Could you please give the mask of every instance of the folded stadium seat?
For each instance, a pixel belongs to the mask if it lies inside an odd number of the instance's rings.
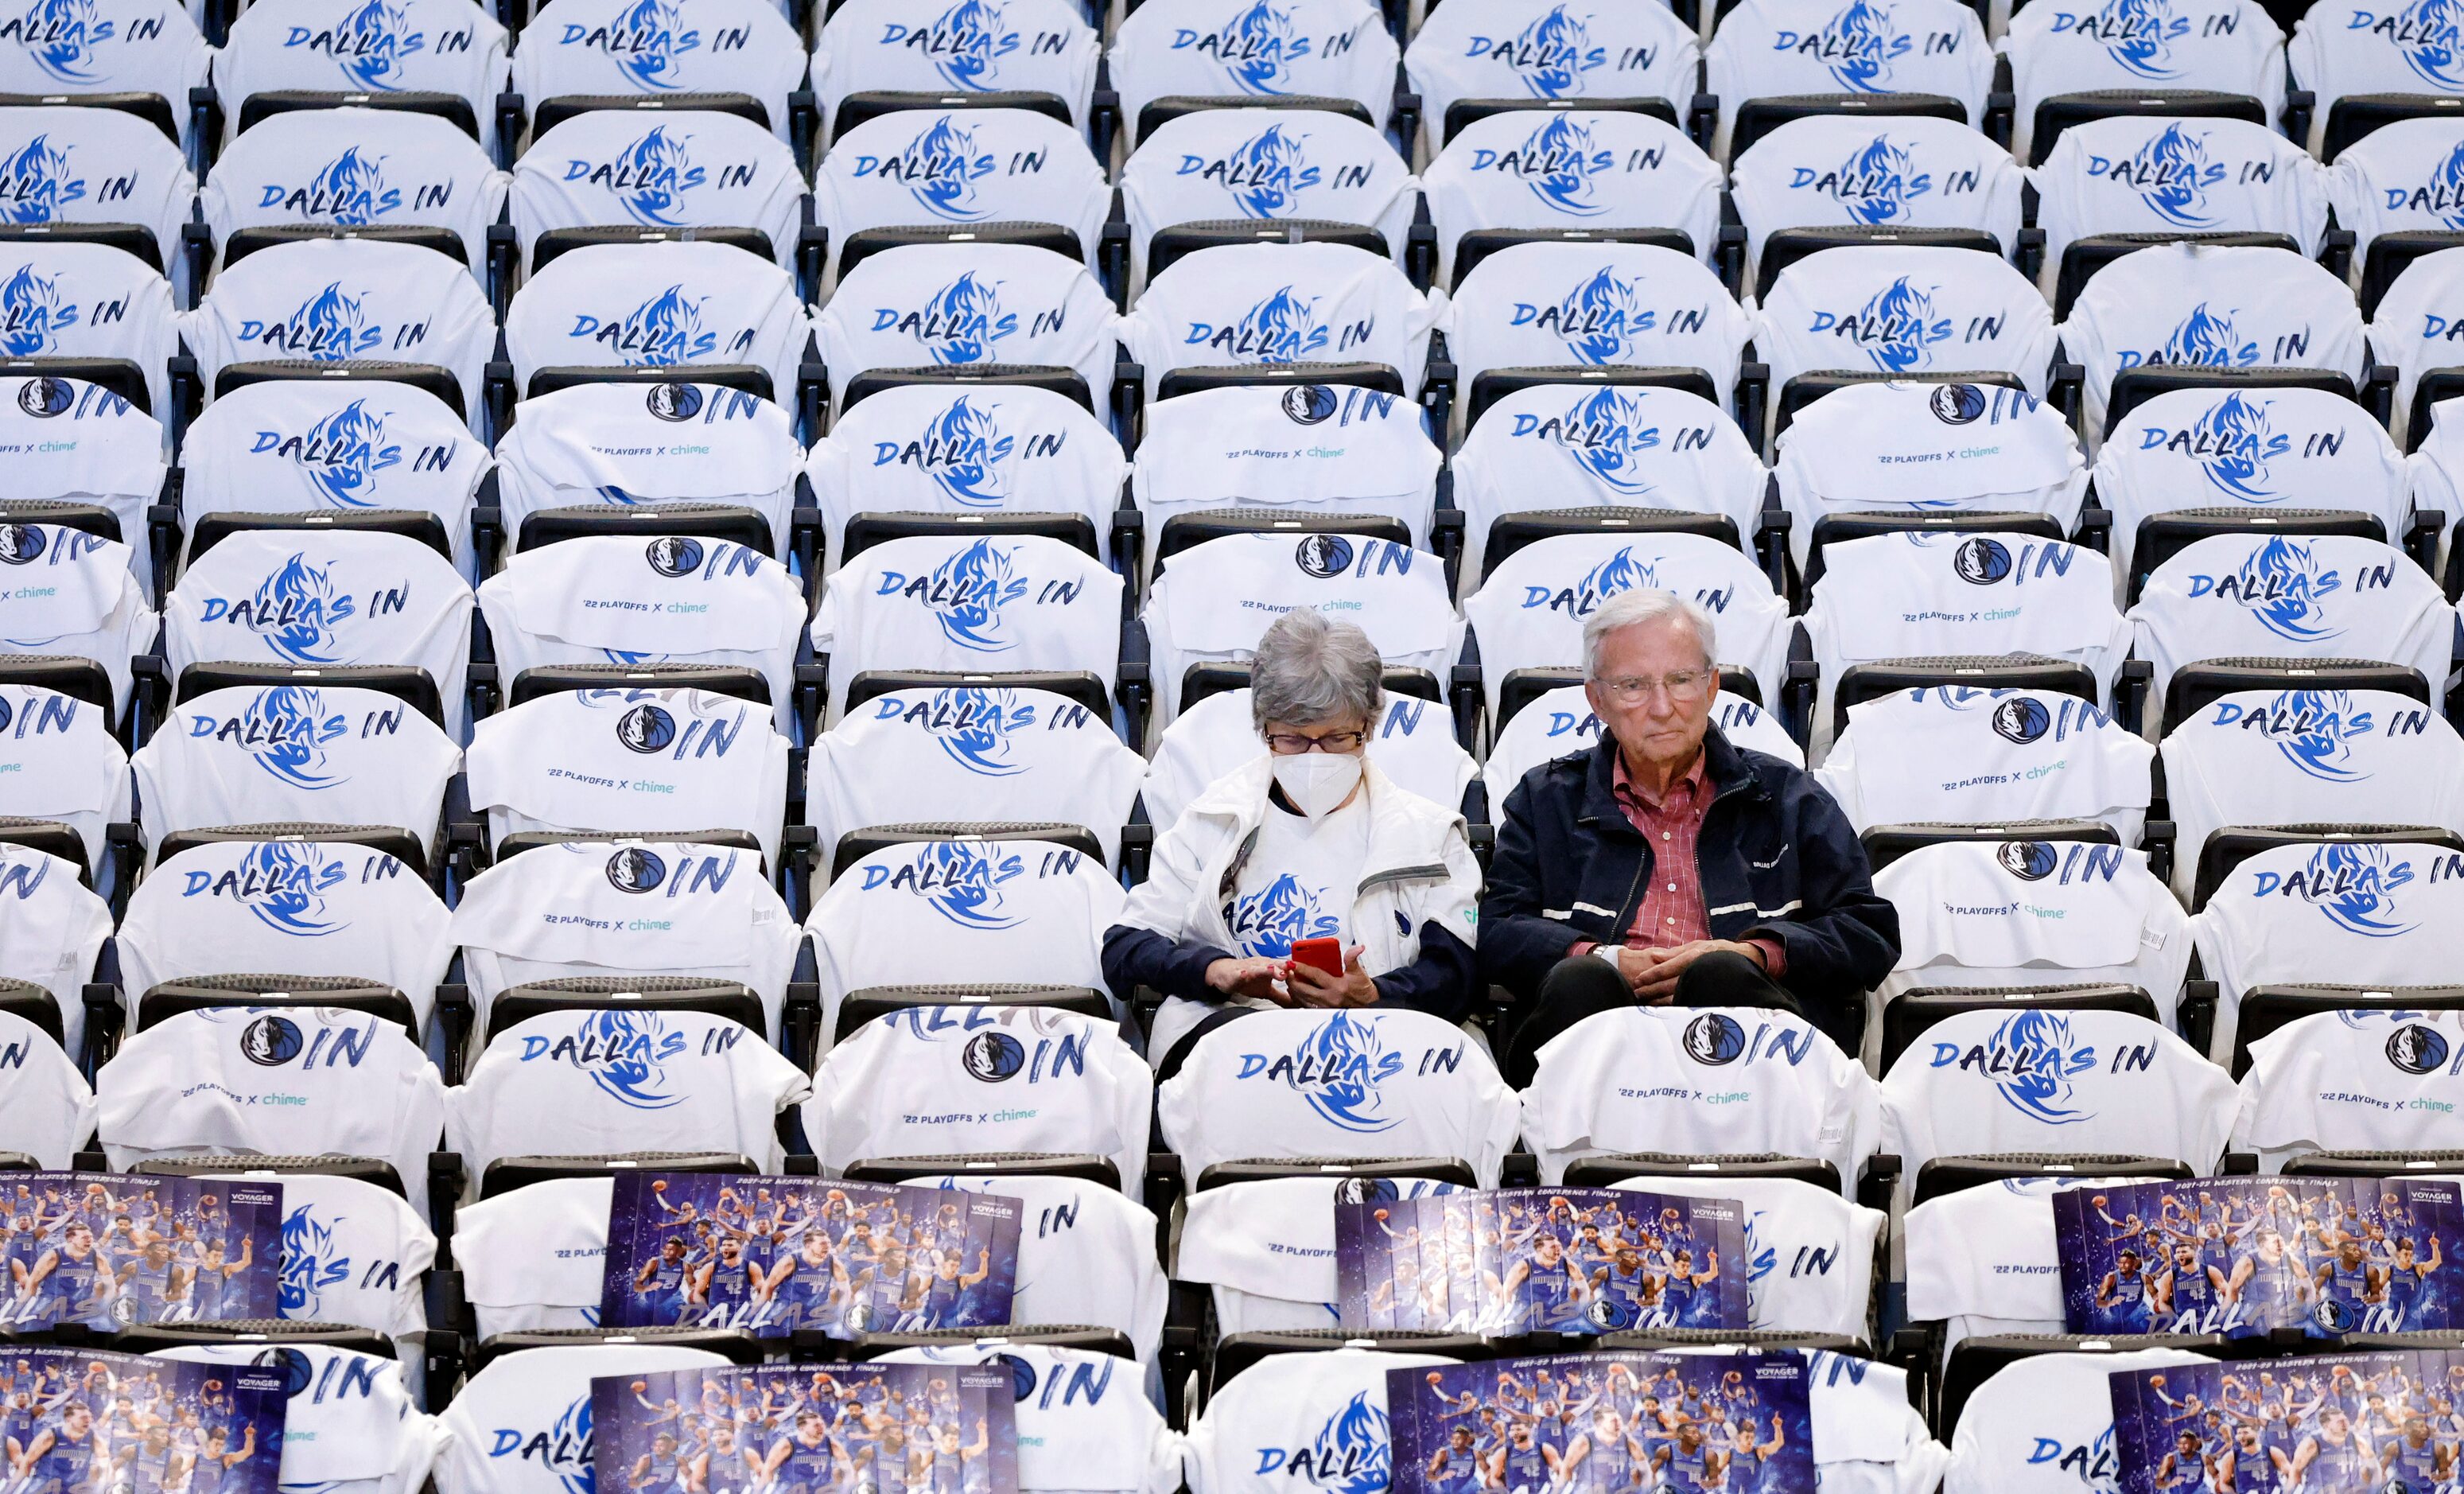
[[[2453,187],[2444,186],[2448,165],[2464,143],[2464,119],[2449,117],[2393,121],[2338,152],[2327,171],[2327,187],[2338,224],[2355,233],[2354,253],[2366,315],[2405,268],[2423,255],[2464,245]]]
[[[1253,1012],[1199,1035],[1177,1072],[1158,1086],[1157,1116],[1164,1138],[1192,1176],[1220,1162],[1241,1159],[1317,1159],[1405,1155],[1462,1158],[1485,1186],[1494,1186],[1518,1120],[1515,1099],[1485,1047],[1455,1026],[1426,1013],[1410,1010],[1331,1013],[1287,1009]]]
[[[696,976],[739,983],[757,994],[774,1037],[802,934],[782,901],[762,875],[757,853],[685,841],[631,839],[574,841],[542,846],[495,865],[466,883],[449,934],[461,948],[479,1034],[492,1031],[492,1004],[507,989],[528,982],[601,975]],[[653,897],[670,914],[652,919],[639,911]],[[584,992],[567,1004],[590,1007]],[[700,1021],[688,1010],[676,1020]]]
[[[55,364],[38,358],[20,365],[28,371],[0,380],[0,440],[13,448],[11,491],[0,512],[9,520],[49,521],[83,528],[129,545],[128,560],[150,596],[154,566],[147,537],[147,510],[161,499],[168,468],[163,426],[142,404],[145,384],[136,363],[107,360],[61,360]],[[98,374],[125,380],[121,390],[90,380]],[[64,423],[80,433],[75,441],[56,437]],[[86,377],[69,376],[72,363]]]
[[[1093,267],[1112,203],[1112,189],[1079,128],[1033,108],[947,107],[887,113],[835,135],[814,176],[814,223],[827,233],[829,269],[839,275],[875,253],[916,242],[983,242],[989,235],[1036,244]]]
[[[472,135],[447,119],[401,109],[347,107],[319,111],[305,120],[280,115],[244,131],[222,150],[198,198],[214,249],[215,270],[283,236],[274,231],[316,225],[359,229],[441,228],[450,237],[423,242],[466,263],[484,288],[490,285],[486,234],[504,208],[509,180]]]
[[[755,1032],[727,1020],[699,1013],[605,1009],[548,1013],[516,1023],[490,1042],[461,1087],[449,1093],[446,1125],[450,1147],[462,1156],[474,1188],[499,1159],[597,1158],[646,1153],[710,1153],[749,1157],[760,1172],[778,1173],[783,1162],[776,1118],[806,1095],[806,1076]]]
[[[1258,616],[1300,604],[1352,610],[1362,620],[1388,665],[1420,668],[1441,675],[1460,654],[1464,629],[1450,599],[1441,564],[1436,557],[1388,540],[1361,539],[1338,534],[1310,534],[1295,541],[1288,535],[1235,534],[1184,550],[1151,586],[1142,615],[1149,637],[1157,698],[1155,727],[1168,727],[1180,709],[1186,673],[1199,663],[1247,661],[1264,628]]]
[[[1006,371],[1024,365],[1075,377],[1067,391],[1091,409],[1107,408],[1116,361],[1115,310],[1085,263],[1034,245],[1008,243],[957,244],[914,243],[872,255],[841,278],[830,299],[812,321],[815,344],[828,370],[833,408],[851,405],[850,387],[866,375],[869,384],[917,381],[898,377],[907,371],[983,365],[986,372]]]
[[[248,528],[230,534],[190,560],[165,602],[165,657],[175,680],[191,666],[206,661],[321,666],[409,666],[421,670],[436,685],[449,735],[459,738],[467,719],[466,670],[473,604],[470,590],[445,554],[403,534],[342,527],[365,511],[337,516],[332,529]]]
[[[1023,534],[1011,538],[922,535],[891,539],[873,546],[831,576],[810,630],[815,652],[829,654],[828,722],[839,721],[856,677],[869,669],[978,671],[989,665],[1001,669],[1091,672],[1109,687],[1116,682],[1123,579],[1084,551],[1045,535]]]
[[[1287,225],[1369,230],[1406,272],[1420,184],[1393,145],[1375,128],[1344,114],[1301,108],[1226,107],[1193,111],[1163,123],[1131,155],[1122,168],[1120,188],[1130,230],[1131,285],[1144,283],[1151,262],[1165,263],[1196,248],[1248,236],[1282,238]]]
[[[1418,394],[1429,363],[1428,335],[1441,318],[1444,298],[1424,297],[1383,256],[1338,242],[1227,244],[1185,255],[1150,280],[1130,314],[1118,321],[1119,340],[1146,374],[1143,395],[1149,402],[1215,384],[1294,380],[1314,363],[1353,363],[1376,368],[1379,384],[1395,392]],[[1208,370],[1243,369],[1241,376]]]
[[[44,1169],[61,1170],[74,1166],[73,1157],[93,1132],[97,1111],[96,1101],[78,1067],[51,1032],[12,1011],[0,1011],[0,1056],[8,1059],[5,1081],[0,1081],[0,1146]]]
[[[1508,678],[1518,670],[1572,667],[1582,662],[1584,620],[1609,597],[1635,588],[1671,590],[1702,606],[1715,622],[1718,661],[1744,670],[1758,682],[1765,699],[1775,700],[1786,678],[1791,624],[1785,601],[1772,592],[1769,579],[1740,549],[1697,533],[1606,533],[1560,534],[1527,544],[1492,566],[1478,591],[1463,603],[1463,612],[1478,642],[1482,684],[1491,720],[1503,720],[1502,695]]]
[[[132,656],[149,648],[158,619],[132,566],[129,546],[86,530],[57,523],[0,520],[0,562],[20,571],[20,582],[0,592],[0,656],[41,656],[55,661],[46,670],[85,676],[117,719],[126,712],[132,686]],[[0,679],[11,671],[0,661]]]
[[[1721,114],[1714,154],[1726,159],[1742,105],[1761,99],[1818,95],[1930,94],[1957,99],[1969,125],[1981,125],[1994,60],[1978,11],[1953,0],[1922,0],[1885,10],[1870,5],[1833,6],[1828,0],[1744,0],[1725,14],[1704,54],[1706,90],[1720,99]]]
[[[1031,831],[992,836],[979,827],[952,822],[943,839],[899,839],[837,868],[826,890],[815,896],[806,926],[814,939],[825,1035],[842,1031],[841,1006],[850,993],[877,988],[951,987],[995,982],[1103,990],[1101,948],[1106,931],[1120,918],[1124,895],[1117,880],[1096,858]],[[913,1005],[937,1007],[924,992]]]
[[[1489,748],[1481,767],[1492,819],[1503,818],[1505,801],[1530,769],[1558,758],[1592,750],[1599,738],[1600,723],[1579,684],[1564,684],[1538,694],[1500,724],[1491,724]],[[1712,719],[1733,745],[1771,755],[1802,768],[1804,751],[1773,714],[1747,697],[1724,691],[1713,701]]]
[[[1731,196],[1745,231],[1745,284],[1760,285],[1758,268],[1765,244],[1793,231],[1826,228],[1982,230],[2009,255],[2020,247],[2023,173],[2001,145],[1960,121],[1916,116],[1854,121],[1815,114],[1787,121],[1735,157]]]
[[[984,387],[931,383],[883,387],[844,411],[805,456],[804,469],[822,516],[824,573],[844,565],[847,521],[860,513],[945,516],[962,520],[989,512],[1084,515],[1109,551],[1111,522],[1130,466],[1116,439],[1085,405],[1053,388],[1028,384]]]
[[[601,1312],[613,1175],[549,1178],[460,1205],[453,1215],[452,1257],[482,1340],[509,1331],[594,1328]]]
[[[0,108],[0,154],[19,174],[19,196],[11,205],[12,236],[53,235],[72,239],[90,236],[127,247],[145,258],[165,271],[176,263],[197,185],[174,134],[138,114],[106,106],[12,101]],[[57,80],[45,84],[46,94],[57,89]],[[124,234],[131,228],[143,231],[141,236]]]
[[[2178,544],[2194,524],[2226,524],[2259,532],[2289,527],[2293,511],[2334,511],[2341,516],[2368,516],[2377,538],[2401,542],[2407,538],[2411,502],[2402,454],[2387,431],[2362,406],[2329,389],[2288,387],[2261,391],[2182,388],[2156,394],[2122,417],[2100,455],[2094,476],[2099,502],[2110,514],[2112,567],[2124,603],[2131,583],[2165,557],[2141,552],[2143,538],[2158,550]]]
[[[129,1035],[97,1075],[98,1134],[114,1170],[127,1170],[153,1159],[260,1155],[279,1157],[320,1153],[381,1159],[400,1177],[411,1206],[428,1219],[428,1165],[445,1122],[447,1091],[437,1069],[404,1028],[380,1017],[314,1008],[249,1011],[226,1008],[181,1013]],[[278,1105],[254,1103],[272,1093],[285,1096]]]
[[[729,1360],[705,1349],[657,1342],[655,1334],[644,1333],[617,1342],[548,1343],[496,1355],[471,1376],[438,1421],[450,1438],[432,1474],[439,1494],[568,1494],[568,1480],[580,1480],[591,1472],[592,1379],[598,1377],[727,1367]],[[502,1457],[489,1451],[502,1440],[515,1449],[535,1448],[529,1456]]]
[[[1093,836],[1106,862],[1117,865],[1118,846],[1147,765],[1124,744],[1108,717],[1047,687],[1057,682],[1035,675],[947,675],[920,677],[850,705],[835,728],[813,740],[807,765],[805,821],[818,832],[817,855],[827,868],[843,836],[865,827],[947,819],[1056,824],[1082,827]]]
[[[2177,720],[2175,679],[2190,680],[2212,661],[2244,657],[2363,660],[2407,667],[2428,681],[2445,680],[2453,652],[2454,616],[2435,582],[2406,553],[2379,540],[2343,534],[2294,535],[2219,534],[2193,540],[2151,570],[2129,615],[2137,633],[2133,652],[2153,666],[2156,696],[2167,701],[2166,720]]]
[[[132,757],[149,861],[171,832],[197,827],[284,821],[388,825],[407,830],[431,858],[448,779],[459,768],[460,753],[440,725],[398,694],[347,682],[357,670],[252,668],[253,682],[208,690],[171,707],[151,740]]]
[[[131,821],[132,797],[126,752],[114,736],[106,706],[33,683],[0,682],[0,825],[13,825],[15,834],[0,834],[0,839],[42,838],[72,865],[71,875],[107,891],[115,887],[106,838],[109,825]],[[39,831],[43,824],[58,825],[58,830]]]
[[[1089,1324],[1117,1331],[1126,1336],[1141,1365],[1156,1366],[1171,1284],[1157,1256],[1158,1229],[1155,1215],[1117,1191],[1076,1176],[1014,1173],[993,1175],[955,1173],[909,1178],[909,1185],[992,1194],[1017,1199],[1023,1205],[1017,1291],[1012,1306],[1012,1321],[1024,1324]],[[1023,1354],[1079,1353],[1020,1344],[1007,1351]]]
[[[868,116],[886,109],[941,106],[950,97],[994,94],[1043,96],[1062,118],[1088,125],[1102,51],[1101,38],[1074,0],[1009,0],[996,17],[956,5],[926,21],[910,0],[847,0],[820,19],[810,72],[826,141],[836,137],[843,104],[852,96]]]
[[[2008,262],[1971,249],[1865,244],[1830,249],[1808,256],[1783,270],[1758,306],[1754,337],[1758,356],[1770,365],[1774,403],[1786,403],[1790,380],[1825,371],[1925,376],[1961,372],[2007,374],[2032,394],[2042,395],[2057,333],[2042,295]]]
[[[523,99],[531,127],[544,133],[543,108],[565,100],[627,96],[676,98],[682,95],[740,96],[757,104],[770,129],[781,142],[789,142],[793,95],[803,83],[807,62],[801,37],[771,0],[725,0],[686,18],[665,11],[645,24],[633,0],[552,0],[530,19],[512,63],[510,88]]]
[[[113,30],[106,35],[95,24],[62,28],[45,19],[0,55],[0,91],[27,103],[82,104],[131,113],[157,125],[167,138],[190,146],[190,92],[206,84],[212,50],[177,0],[136,0],[112,11]]]
[[[2444,1173],[2453,1170],[2453,1055],[2464,1042],[2464,1014],[2449,1009],[2321,1011],[2289,1023],[2251,1045],[2251,1067],[2240,1083],[2240,1110],[2231,1137],[2235,1150],[2257,1153],[2262,1171],[2278,1172],[2305,1153],[2364,1153],[2378,1174],[2406,1171],[2420,1157]],[[2377,1103],[2353,1104],[2354,1093]]]
[[[741,545],[660,534],[655,538],[589,534],[517,553],[480,588],[478,601],[495,652],[497,683],[517,705],[538,691],[689,683],[762,701],[782,732],[793,717],[793,662],[804,617],[803,593],[782,564]]]
[[[1956,1419],[1947,1415],[1938,1421],[1938,1434],[1949,1439],[1953,1457],[1942,1483],[1943,1494],[2068,1494],[2085,1471],[2108,1465],[2115,1460],[2110,1375],[2124,1372],[2207,1364],[2211,1357],[2171,1344],[2185,1342],[2221,1351],[2221,1340],[2145,1340],[2101,1335],[2089,1339],[2050,1336],[1991,1340],[1995,1360],[2008,1360],[1972,1389],[1963,1382]]]
[[[990,1153],[1031,1169],[1037,1153],[1050,1158],[1089,1155],[1109,1163],[1122,1191],[1133,1200],[1141,1197],[1152,1117],[1153,1077],[1145,1062],[1121,1038],[1116,1023],[1071,1012],[1011,1005],[901,1007],[831,1048],[818,1066],[803,1114],[804,1131],[825,1174],[839,1175],[867,1160],[904,1159],[920,1170],[946,1172],[975,1155]],[[952,1109],[980,1100],[986,1110]]]
[[[692,688],[613,688],[554,691],[486,717],[476,723],[466,758],[471,807],[486,816],[486,843],[495,851],[509,835],[524,832],[619,831],[672,833],[714,828],[750,832],[766,866],[777,868],[785,812],[789,746],[764,705]]]
[[[2080,295],[2060,330],[2065,355],[2083,366],[2085,430],[2092,450],[2105,438],[2109,396],[2119,377],[2162,363],[2226,369],[2290,367],[2340,372],[2358,388],[2364,370],[2362,322],[2348,288],[2332,273],[2297,253],[2278,248],[2188,243],[2141,248],[2100,271]]]
[[[1854,705],[1816,776],[1859,832],[1883,825],[1932,822],[1985,825],[2035,820],[2093,820],[2111,825],[2123,846],[2139,845],[2149,803],[2154,745],[2092,705],[2070,694],[2039,689],[1985,689],[1952,684],[1896,692]]]
[[[662,110],[647,121],[633,110],[614,107],[582,111],[541,132],[516,163],[511,181],[511,220],[528,270],[541,258],[542,236],[555,234],[558,252],[588,237],[569,231],[616,226],[645,229],[744,228],[765,234],[781,268],[793,269],[805,187],[792,150],[778,137],[743,116],[716,110]]]
[[[220,144],[266,115],[351,104],[441,114],[471,133],[492,153],[497,150],[496,99],[507,88],[509,33],[487,7],[431,16],[416,9],[371,11],[358,0],[256,0],[231,24],[228,39],[214,58],[214,80],[222,107]]]
[[[1265,752],[1251,717],[1251,692],[1244,687],[1209,695],[1184,708],[1161,736],[1138,795],[1157,833],[1173,825],[1181,809],[1212,783]],[[1397,784],[1445,807],[1457,806],[1479,769],[1455,736],[1449,715],[1438,703],[1391,691],[1367,743],[1366,752]]]
[[[1251,97],[1321,97],[1356,102],[1369,113],[1368,123],[1386,128],[1401,55],[1377,7],[1367,0],[1297,0],[1281,7],[1262,8],[1257,0],[1154,0],[1131,10],[1114,32],[1106,55],[1126,139],[1133,147],[1160,118],[1150,121],[1149,108],[1185,99],[1209,104],[1244,102]]]
[[[392,1359],[323,1343],[285,1344],[277,1351],[246,1339],[232,1343],[184,1343],[152,1351],[155,1357],[211,1365],[247,1366],[266,1363],[270,1352],[291,1355],[279,1361],[316,1390],[297,1392],[284,1404],[281,1471],[318,1475],[339,1494],[414,1494],[424,1486],[448,1439],[440,1422],[420,1411],[424,1366],[415,1349]]]
[[[131,893],[118,939],[124,1008],[131,1029],[163,1020],[146,999],[158,987],[176,982],[182,998],[203,978],[240,977],[254,984],[225,997],[231,1007],[256,1004],[256,991],[297,991],[310,1005],[344,1005],[410,1020],[413,1037],[425,1035],[436,990],[453,957],[445,905],[419,871],[382,850],[319,835],[341,826],[256,826],[265,839],[231,838],[192,845],[170,855]],[[313,1000],[336,978],[347,978],[370,993],[365,1004]],[[195,1004],[174,999],[166,1010]]]
[[[2353,11],[2329,8],[2298,22],[2286,49],[2294,87],[2316,96],[2309,143],[2330,162],[2341,145],[2368,133],[2388,119],[2433,113],[2464,93],[2464,83],[2437,39],[2414,27],[2378,23],[2378,16],[2355,27]]]
[[[2328,226],[2329,176],[2303,149],[2267,126],[2240,120],[2132,115],[2096,120],[2071,126],[2030,177],[2039,195],[2035,222],[2046,231],[2045,259],[2039,281],[2049,294],[2085,283],[2109,256],[2092,246],[2140,235],[2227,232],[2283,234],[2306,256],[2319,254]]]
[[[2452,312],[2457,292],[2464,287],[2464,249],[2433,251],[2410,261],[2386,287],[2369,312],[2369,353],[2396,371],[2392,427],[2408,451],[2425,447],[2433,432],[2434,405],[2464,391],[2464,375],[2453,371],[2464,363],[2464,352],[2455,347],[2459,320]]]
[[[167,365],[182,338],[169,280],[133,253],[102,243],[0,241],[0,352],[11,360],[76,360],[76,364],[22,364],[17,371],[37,376],[32,386],[41,389],[39,403],[48,408],[70,403],[45,375],[71,374],[95,382],[105,378],[123,398],[143,389],[143,406],[159,417],[169,409]],[[131,530],[121,537],[134,544],[143,542]]]
[[[1459,1356],[1478,1351],[1483,1342],[1470,1336],[1364,1330],[1352,1334],[1330,1333],[1321,1340],[1276,1335],[1235,1359],[1218,1356],[1203,1415],[1195,1417],[1182,1442],[1190,1494],[1238,1494],[1261,1482],[1254,1469],[1277,1461],[1287,1450],[1322,1450],[1343,1466],[1369,1456],[1375,1429],[1389,1422],[1388,1376],[1397,1372],[1453,1369]],[[1438,1352],[1413,1351],[1419,1341],[1433,1341]]]
[[[599,243],[566,252],[527,279],[513,298],[505,319],[505,344],[512,365],[513,396],[526,400],[588,375],[541,381],[542,372],[624,366],[749,365],[766,375],[770,388],[755,390],[784,405],[793,400],[806,326],[792,275],[744,250],[717,242]]]
[[[1465,1191],[1471,1175],[1467,1164],[1457,1158],[1383,1159],[1351,1174],[1332,1162],[1243,1160],[1212,1166],[1192,1180],[1172,1273],[1173,1281],[1206,1287],[1219,1334],[1331,1329],[1340,1326],[1334,1216],[1339,1203],[1378,1198],[1413,1199]]]
[[[2057,10],[2024,15],[2025,5],[2016,9],[1996,48],[2009,61],[2013,93],[2014,153],[2031,163],[2049,160],[2042,133],[2098,106],[2100,94],[2126,95],[2141,109],[2173,91],[2249,96],[2260,120],[2272,122],[2285,112],[2284,33],[2255,0],[2198,0],[2170,11],[2163,21],[2119,14],[2076,25],[2081,17]]]

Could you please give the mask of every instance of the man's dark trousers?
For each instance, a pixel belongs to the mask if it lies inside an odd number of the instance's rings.
[[[1545,978],[1528,1010],[1520,1014],[1507,1044],[1503,1068],[1507,1082],[1519,1089],[1530,1086],[1539,1047],[1586,1018],[1640,1004],[1620,972],[1594,952],[1560,960]],[[1804,1016],[1797,999],[1745,955],[1723,949],[1700,957],[1680,974],[1670,1004],[1684,1007],[1768,1007]]]

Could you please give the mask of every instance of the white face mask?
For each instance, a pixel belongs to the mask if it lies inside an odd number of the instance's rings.
[[[1272,758],[1272,778],[1292,804],[1304,815],[1314,820],[1336,809],[1361,781],[1363,758],[1356,754],[1312,752]]]

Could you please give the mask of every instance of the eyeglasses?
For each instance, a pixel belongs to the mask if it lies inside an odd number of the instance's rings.
[[[1287,733],[1266,734],[1264,738],[1272,753],[1286,756],[1306,754],[1313,750],[1341,754],[1354,752],[1367,741],[1367,734],[1360,731],[1338,731],[1314,736]]]
[[[1713,671],[1700,669],[1675,671],[1657,679],[1645,676],[1629,676],[1600,680],[1596,682],[1610,696],[1622,704],[1637,704],[1648,699],[1655,689],[1664,688],[1672,701],[1688,701],[1698,698],[1705,692],[1713,678]]]

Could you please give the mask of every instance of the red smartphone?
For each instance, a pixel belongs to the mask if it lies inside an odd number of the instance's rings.
[[[1341,940],[1333,937],[1315,937],[1297,940],[1291,945],[1290,957],[1296,962],[1312,966],[1329,975],[1339,977],[1343,974],[1343,949]]]

